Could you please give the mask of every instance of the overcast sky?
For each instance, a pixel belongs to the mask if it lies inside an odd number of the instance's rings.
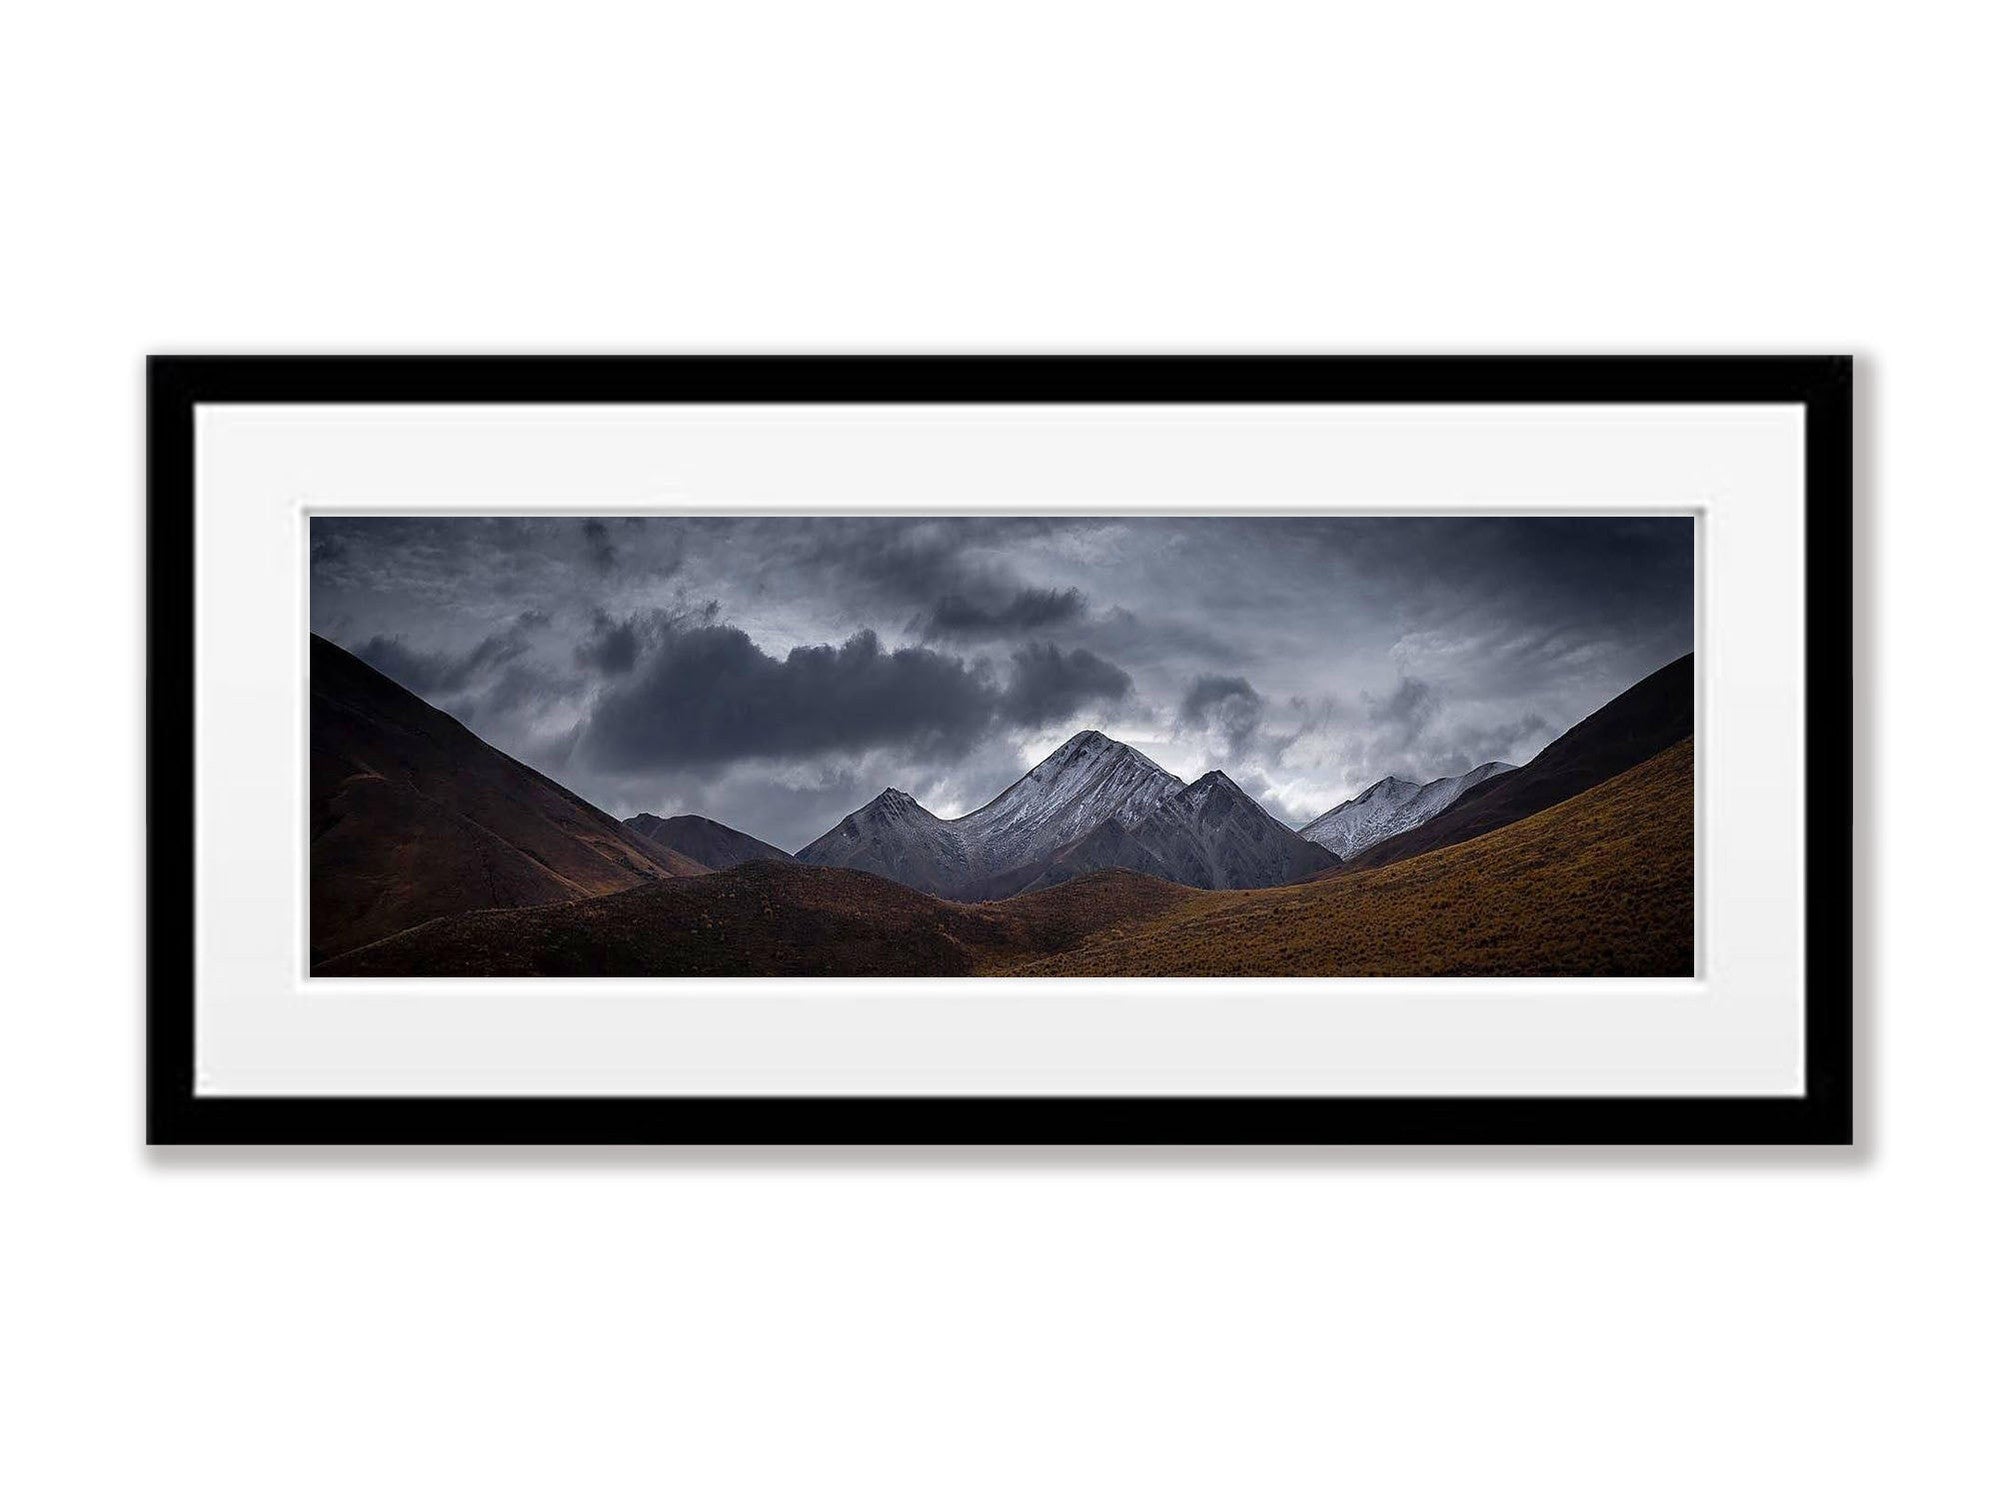
[[[1686,519],[681,518],[545,519],[315,519],[312,523],[312,627],[612,814],[697,812],[793,850],[892,784],[944,817],[972,811],[1080,727],[1102,728],[1187,780],[1218,767],[1294,826],[1390,773],[1427,781],[1496,758],[1521,763],[1589,711],[1693,645],[1693,523]]]

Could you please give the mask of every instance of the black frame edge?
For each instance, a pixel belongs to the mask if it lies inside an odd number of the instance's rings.
[[[194,1079],[194,796],[194,403],[196,386],[184,361],[153,358],[146,367],[147,765],[146,771],[147,967],[146,1043],[148,1144],[199,1139],[203,1130]]]
[[[1824,1143],[1854,1143],[1853,887],[1854,745],[1854,360],[1842,357],[1820,361],[1804,394],[1806,491],[1805,628],[1805,874],[1806,1098],[1820,1119]]]
[[[147,1144],[838,1145],[1850,1145],[1853,1141],[1852,809],[1853,803],[1853,359],[1849,356],[579,356],[156,356],[147,360]],[[1803,405],[1806,415],[1806,1092],[1802,1097],[996,1098],[203,1097],[194,1090],[194,413],[199,402],[612,402],[761,400],[1004,401],[1550,402],[1772,402]]]

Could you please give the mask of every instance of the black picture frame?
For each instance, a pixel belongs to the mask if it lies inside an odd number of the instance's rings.
[[[147,1133],[149,1144],[939,1144],[1074,1145],[1427,1144],[1851,1144],[1853,1135],[1852,777],[1853,771],[1853,368],[1848,356],[1503,357],[1158,356],[158,357],[148,360],[148,858]],[[1805,1089],[1802,1095],[1758,1097],[214,1097],[195,1091],[194,449],[196,408],[203,403],[800,402],[1780,403],[1804,408],[1806,457]]]

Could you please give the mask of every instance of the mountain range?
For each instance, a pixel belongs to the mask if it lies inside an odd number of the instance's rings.
[[[558,905],[471,911],[436,919],[319,964],[316,973],[346,976],[796,975],[1251,976],[1687,975],[1693,973],[1693,752],[1687,739],[1569,800],[1479,838],[1387,866],[1274,888],[1207,892],[1112,868],[1084,874],[1061,886],[974,905],[947,901],[866,872],[760,860],[699,878],[656,881],[613,894]]]
[[[324,639],[311,640],[310,947],[314,974],[1573,972],[1646,974],[1691,971],[1694,661],[1684,656],[1612,699],[1518,769],[1495,762],[1425,785],[1390,776],[1293,833],[1219,770],[1186,784],[1137,751],[1094,730],[1077,734],[981,809],[946,821],[892,787],[793,856],[705,816],[639,814],[620,823]]]
[[[1338,866],[1338,857],[1286,828],[1220,771],[1211,771],[1189,786],[1138,751],[1093,730],[1079,732],[986,805],[957,819],[940,819],[903,791],[892,787],[797,853],[803,863],[872,872],[935,895],[961,899],[999,898],[1048,886],[1100,868],[1123,868],[1194,888],[1229,889],[1281,884]]]

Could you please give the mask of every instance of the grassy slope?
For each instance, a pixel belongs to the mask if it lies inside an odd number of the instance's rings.
[[[752,975],[950,976],[977,973],[1125,975],[1671,975],[1691,972],[1693,944],[1693,758],[1689,740],[1570,800],[1486,836],[1389,866],[1294,886],[1243,892],[1201,892],[1120,871],[1100,871],[1050,889],[977,906],[943,901],[862,871],[762,862],[695,879],[664,881],[593,899],[519,910],[484,910],[439,918],[317,966],[327,975],[747,976]]]
[[[315,973],[331,976],[952,976],[1056,952],[1098,931],[1146,920],[1195,895],[1195,891],[1115,870],[1006,902],[972,906],[943,901],[867,872],[790,863],[758,862],[704,877],[658,883],[588,900],[516,910],[487,910],[442,917],[316,966]]]
[[[704,866],[674,851],[659,849],[548,778],[486,744],[462,724],[317,635],[311,643],[310,804],[311,939],[315,961],[445,914],[486,907],[535,905],[597,895],[664,878],[706,873]]]
[[[986,970],[1039,975],[1687,975],[1693,967],[1693,741],[1686,740],[1576,797],[1489,834],[1378,869],[1336,874],[1310,883],[1271,890],[1199,894],[1151,920],[1104,932],[1055,956]]]
[[[1360,852],[1348,861],[1350,869],[1375,868],[1476,838],[1557,805],[1638,765],[1694,733],[1694,659],[1691,653],[1654,672],[1572,727],[1523,767],[1497,775],[1472,788],[1439,816]]]

